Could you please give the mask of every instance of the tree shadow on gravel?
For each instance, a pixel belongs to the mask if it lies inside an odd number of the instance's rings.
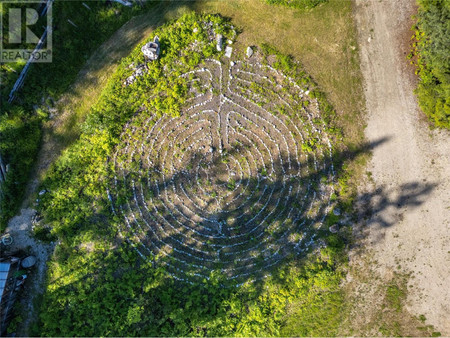
[[[358,202],[362,203],[363,207],[363,212],[362,216],[367,219],[366,226],[371,226],[378,225],[383,228],[393,226],[401,219],[396,218],[389,219],[381,213],[387,209],[391,209],[393,213],[397,212],[401,218],[401,214],[405,211],[406,208],[415,208],[421,205],[429,194],[436,188],[437,184],[435,183],[426,183],[412,182],[410,183],[406,183],[394,188],[389,188],[383,185],[378,187],[373,191],[363,193],[358,196]]]

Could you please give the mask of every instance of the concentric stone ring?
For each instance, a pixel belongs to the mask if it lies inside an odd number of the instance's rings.
[[[129,241],[143,258],[164,265],[168,273],[175,278],[193,283],[210,279],[212,273],[218,272],[235,284],[260,278],[270,273],[271,268],[287,257],[299,254],[310,246],[325,216],[329,210],[334,178],[331,142],[320,116],[317,101],[308,96],[309,92],[289,77],[254,56],[246,61],[207,60],[196,69],[180,76],[187,81],[189,98],[178,117],[138,114],[126,125],[111,162],[115,175],[110,181],[108,192],[114,210],[121,220],[120,234]]]

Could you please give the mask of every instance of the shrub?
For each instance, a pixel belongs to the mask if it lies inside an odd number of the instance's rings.
[[[419,0],[419,6],[418,19],[415,36],[416,41],[415,46],[415,52],[418,56],[417,65],[417,73],[420,79],[416,92],[419,104],[421,108],[424,112],[437,127],[450,128],[450,24],[450,2],[443,0]]]

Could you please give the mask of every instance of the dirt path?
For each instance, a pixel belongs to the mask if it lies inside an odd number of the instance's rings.
[[[413,272],[409,282],[407,309],[414,316],[425,315],[427,324],[431,324],[443,335],[450,335],[450,181],[450,135],[448,131],[430,130],[419,109],[413,94],[414,80],[405,57],[408,52],[409,31],[411,24],[410,16],[415,12],[415,0],[355,0],[356,17],[368,115],[366,133],[367,140],[373,142],[387,136],[388,141],[373,149],[373,157],[367,169],[371,174],[374,183],[360,190],[364,192],[379,189],[386,191],[384,200],[371,201],[374,212],[368,222],[367,250],[372,251],[381,277],[386,279],[395,271]],[[408,191],[405,200],[397,198]],[[410,195],[415,203],[407,203]],[[389,201],[400,201],[395,205]]]
[[[20,336],[29,336],[29,325],[36,319],[35,302],[36,298],[43,294],[43,290],[48,258],[52,253],[54,248],[54,244],[47,244],[35,239],[32,234],[32,218],[37,211],[30,209],[22,209],[20,215],[15,216],[10,220],[5,232],[10,234],[13,238],[14,242],[9,249],[12,252],[19,250],[26,251],[29,255],[34,255],[37,259],[36,265],[34,266],[30,275],[25,284],[24,293],[20,301],[22,305],[23,309],[21,313],[25,320],[19,325],[17,335]],[[29,314],[27,317],[22,314]]]

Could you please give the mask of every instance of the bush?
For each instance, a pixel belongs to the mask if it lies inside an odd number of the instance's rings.
[[[434,124],[439,127],[450,128],[450,24],[450,2],[443,0],[419,0],[419,6],[418,19],[415,36],[416,40],[415,47],[415,53],[418,57],[417,64],[417,70],[420,80],[416,93],[418,97],[419,104],[421,108]]]

